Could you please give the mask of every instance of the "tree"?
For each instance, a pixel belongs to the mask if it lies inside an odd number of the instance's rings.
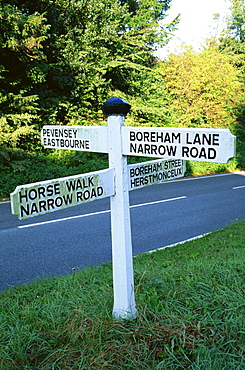
[[[172,97],[174,101],[172,106],[178,117],[180,125],[192,127],[229,127],[235,120],[235,109],[241,98],[241,84],[239,81],[239,74],[237,70],[230,62],[230,57],[221,53],[215,48],[207,49],[198,54],[189,48],[185,48],[178,54],[171,54],[168,61],[160,66],[160,70],[169,93]]]
[[[34,126],[38,119],[38,95],[34,92],[36,84],[42,80],[43,73],[40,66],[45,58],[42,49],[42,43],[47,37],[47,33],[49,26],[45,24],[45,17],[36,13],[29,16],[20,11],[15,5],[7,4],[1,4],[0,7],[0,106],[0,145],[21,146],[22,140],[30,146],[30,141],[26,138],[33,139],[35,134]]]
[[[235,63],[236,67],[242,71],[242,75],[245,75],[245,66],[244,62],[245,50],[245,5],[243,0],[231,0],[230,14],[227,18],[226,22],[226,26],[221,36],[218,41],[218,46],[220,51],[224,54],[231,55],[233,59],[233,63]]]
[[[113,91],[119,91],[125,94],[140,94],[140,87],[148,75],[156,62],[153,51],[157,46],[161,46],[167,42],[167,30],[175,26],[176,21],[164,28],[158,26],[158,21],[163,19],[170,5],[170,0],[105,0],[98,2],[94,0],[7,0],[3,0],[0,7],[0,37],[1,93],[1,103],[0,108],[2,131],[7,132],[4,141],[19,146],[21,140],[12,140],[18,126],[23,132],[24,128],[28,138],[34,125],[47,123],[87,123],[101,118],[100,106]],[[13,114],[16,123],[11,123],[13,130],[7,127]],[[26,141],[26,148],[30,147],[30,141]],[[8,132],[12,132],[11,136],[6,136]]]
[[[231,0],[231,6],[230,8],[231,12],[231,16],[227,18],[227,22],[226,31],[227,36],[232,38],[238,41],[243,42],[245,41],[245,5],[243,0]]]
[[[227,24],[222,36],[219,40],[219,44],[218,45],[220,50],[223,54],[228,55],[239,72],[240,80],[242,85],[243,95],[244,97],[245,87],[245,7],[244,0],[231,0],[230,15],[227,20]],[[244,156],[245,148],[245,106],[244,99],[241,101],[237,108],[235,133],[237,137],[237,157],[240,167],[244,168],[245,164]]]

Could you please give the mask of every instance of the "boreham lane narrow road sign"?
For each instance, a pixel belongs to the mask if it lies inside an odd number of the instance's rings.
[[[229,159],[235,156],[235,138],[228,129],[190,128],[172,128],[168,127],[154,128],[150,127],[138,128],[124,126],[122,131],[123,147],[123,154],[126,155],[147,156],[152,157],[172,158],[197,161],[221,163],[227,163]]]
[[[79,175],[61,178],[23,185],[16,187],[15,191],[11,194],[11,201],[12,213],[16,215],[21,219],[26,219],[35,216],[59,210],[91,201],[111,196],[115,194],[114,185],[114,172],[112,168],[100,171]]]

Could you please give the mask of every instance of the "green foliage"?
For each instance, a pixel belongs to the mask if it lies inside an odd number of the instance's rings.
[[[233,64],[239,72],[239,76],[241,83],[241,89],[243,97],[237,107],[236,115],[237,123],[234,127],[234,133],[237,137],[237,154],[238,166],[245,168],[244,152],[245,154],[245,103],[244,99],[245,85],[245,15],[245,7],[244,0],[231,0],[231,5],[230,9],[231,13],[227,19],[226,27],[224,31],[217,44],[220,50],[224,55],[228,55],[231,60]]]
[[[168,40],[168,30],[175,28],[176,20],[164,27],[159,28],[158,21],[163,20],[171,0],[135,1],[104,0],[99,3],[95,0],[83,1],[46,0],[42,1],[14,1],[10,0],[1,2],[0,9],[0,104],[1,133],[0,145],[17,148],[21,147],[27,150],[35,149],[29,145],[30,137],[38,133],[42,124],[100,124],[103,119],[102,112],[100,108],[109,95],[116,91],[120,93],[140,96],[140,89],[145,79],[150,80],[152,67],[156,61],[153,52],[156,47],[165,44]],[[40,150],[40,143],[31,141]]]
[[[4,149],[4,147],[14,148],[21,147],[27,149],[34,149],[37,145],[33,145],[37,134],[35,126],[39,120],[38,113],[38,103],[39,97],[35,93],[33,88],[41,78],[38,74],[37,65],[44,59],[44,55],[42,51],[42,43],[47,37],[47,33],[49,26],[45,24],[45,19],[42,15],[36,14],[28,15],[24,13],[14,5],[1,3],[0,6],[0,106],[0,148]]]
[[[161,64],[159,68],[169,93],[173,99],[172,107],[177,115],[180,126],[197,127],[212,127],[221,128],[230,127],[236,123],[236,110],[242,99],[242,88],[239,79],[239,72],[232,64],[229,57],[221,53],[216,48],[211,48],[198,53],[189,48],[185,48],[178,54],[171,54],[168,61]]]
[[[244,0],[230,0],[231,4],[230,11],[231,9],[231,15],[227,20],[226,33],[225,31],[226,36],[227,34],[234,39],[240,41],[242,44],[245,40],[245,7]]]
[[[0,297],[0,366],[5,370],[33,369],[38,370],[61,369],[87,369],[96,370],[106,368],[111,369],[158,370],[162,369],[213,370],[231,369],[242,370],[245,365],[245,335],[244,331],[245,319],[244,249],[245,223],[242,221],[197,240],[155,252],[136,256],[134,260],[135,288],[138,316],[137,320],[113,321],[111,315],[113,302],[112,269],[110,264],[91,269],[76,270],[68,276],[54,279],[45,279],[9,289],[2,293]]]

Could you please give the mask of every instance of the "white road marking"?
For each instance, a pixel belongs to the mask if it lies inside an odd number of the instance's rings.
[[[146,252],[144,253],[152,253],[157,251],[162,250],[166,248],[177,246],[177,245],[186,243],[187,242],[192,241],[197,239],[202,238],[205,236],[211,234],[209,233],[204,233],[206,234],[202,234],[185,240],[169,245],[162,247]]]
[[[103,211],[86,214],[74,216],[58,219],[47,221],[31,224],[24,225],[20,226],[18,226],[19,229],[32,227],[37,226],[39,226],[47,224],[59,222],[66,221],[74,219],[78,219],[79,218],[92,216],[100,214],[102,214],[110,212],[110,210],[107,210]]]
[[[182,197],[171,198],[163,200],[151,202],[141,204],[130,206],[130,208],[134,208],[143,206],[155,204],[167,202],[176,200],[183,199],[187,198],[187,196],[180,196]]]
[[[243,188],[245,188],[245,184],[244,186],[239,186],[231,188],[234,189],[232,190]]]
[[[106,211],[94,212],[96,213],[91,213],[75,216],[68,217],[64,218],[47,221],[36,223],[18,226],[19,229],[32,227],[44,225],[46,224],[59,222],[66,221],[79,218],[92,216],[101,214],[108,213],[111,211],[109,210],[104,210]],[[180,196],[182,197],[171,198],[158,201],[151,202],[134,205],[130,206],[130,208],[134,208],[139,207],[150,205],[167,202],[176,200],[188,198],[185,196]]]

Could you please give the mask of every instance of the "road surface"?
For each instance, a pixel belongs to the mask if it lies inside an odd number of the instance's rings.
[[[111,261],[111,244],[109,199],[104,199],[21,221],[15,216],[11,214],[10,202],[0,202],[0,291],[5,290],[9,286],[21,284],[40,277],[65,275],[71,273],[74,269],[98,265],[105,262]],[[133,255],[170,245],[214,230],[231,224],[237,220],[245,220],[245,172],[186,178],[150,186],[130,192],[131,225],[132,233]]]

